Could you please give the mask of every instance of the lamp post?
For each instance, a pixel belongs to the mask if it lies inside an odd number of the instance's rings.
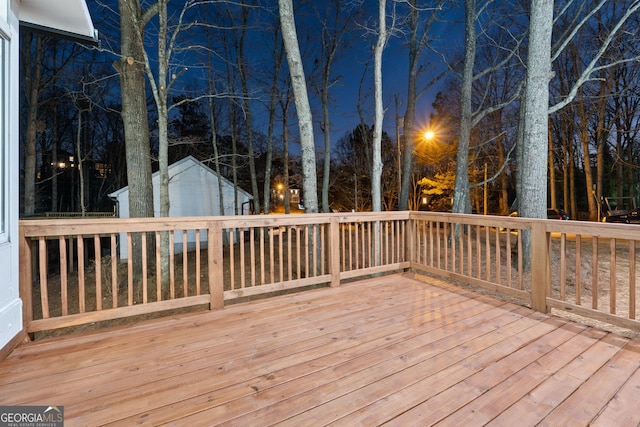
[[[278,183],[276,186],[276,205],[279,204],[285,205],[284,204],[284,191],[283,193],[284,186],[282,183]]]
[[[427,142],[432,141],[435,137],[435,133],[433,130],[429,129],[422,133],[422,139]],[[425,208],[426,210],[426,207],[429,202],[430,196],[429,198],[425,195],[427,194],[422,194],[422,198],[421,203]],[[427,191],[425,190],[423,189],[423,191]]]

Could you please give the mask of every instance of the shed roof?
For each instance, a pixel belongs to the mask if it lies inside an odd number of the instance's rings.
[[[223,185],[225,185],[233,187],[233,183],[224,177],[219,175],[213,170],[197,159],[190,155],[169,165],[168,169],[170,178],[182,170],[186,170],[191,167],[198,167],[215,176],[222,181]],[[122,194],[129,191],[129,187],[125,186],[120,189],[113,192],[108,195],[111,199],[115,199]],[[248,192],[239,187],[238,190],[244,196],[251,200],[253,199],[253,196]],[[152,174],[152,179],[160,175],[158,170]]]

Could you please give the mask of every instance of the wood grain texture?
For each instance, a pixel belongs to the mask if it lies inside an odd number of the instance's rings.
[[[222,310],[188,314],[22,344],[0,364],[0,405],[64,405],[66,425],[225,425],[234,426],[267,425],[315,426],[322,425],[520,425],[637,425],[640,420],[635,403],[640,382],[640,341],[614,335],[424,277],[418,280],[408,273],[359,281],[335,288],[324,288],[229,306]]]

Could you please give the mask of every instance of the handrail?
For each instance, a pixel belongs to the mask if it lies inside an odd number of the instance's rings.
[[[637,248],[640,240],[637,225],[551,220],[490,216],[426,213],[411,214],[412,221],[422,221],[426,224],[440,224],[440,228],[447,227],[472,227],[474,233],[461,233],[465,238],[449,239],[448,247],[441,244],[439,264],[424,261],[417,249],[411,265],[416,270],[438,275],[488,289],[501,294],[517,298],[534,309],[544,312],[554,310],[580,316],[589,321],[602,322],[636,331],[640,330],[640,322],[637,318],[637,302],[636,283],[638,276]],[[521,236],[531,232],[531,254],[525,253]],[[441,242],[446,231],[440,231],[440,237],[426,238],[428,246]],[[473,260],[472,270],[460,271],[459,263]],[[526,256],[530,256],[531,268],[523,268]],[[452,256],[454,248],[458,248],[457,256]],[[421,233],[414,232],[415,237],[420,239]]]
[[[25,307],[24,322],[29,333],[169,309],[205,304],[212,308],[223,308],[225,301],[301,287],[324,285],[338,286],[341,281],[371,274],[408,268],[409,262],[404,259],[404,224],[408,218],[408,212],[384,213],[282,215],[221,217],[144,218],[131,219],[103,218],[36,220],[21,221],[21,293]],[[375,229],[381,226],[384,236],[376,240]]]
[[[539,311],[563,310],[622,326],[640,329],[635,307],[636,249],[633,225],[607,224],[444,213],[403,211],[397,212],[248,216],[121,219],[115,218],[33,219],[20,221],[20,291],[24,306],[24,323],[28,333],[202,304],[216,310],[235,299],[311,286],[338,286],[345,281],[376,274],[409,269],[422,274],[432,274],[480,287],[517,299]],[[531,247],[527,253],[524,235],[531,237]]]

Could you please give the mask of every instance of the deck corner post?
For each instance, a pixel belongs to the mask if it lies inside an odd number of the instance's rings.
[[[406,257],[405,261],[409,261],[410,269],[413,269],[416,261],[415,248],[416,235],[417,231],[415,217],[414,219],[411,211],[407,211],[406,225],[407,233],[405,243],[406,247],[405,248]]]
[[[546,302],[549,285],[548,263],[549,259],[546,228],[544,222],[540,221],[535,221],[531,227],[531,249],[530,253],[531,259],[531,307],[535,310],[544,313],[550,312]]]
[[[329,226],[329,271],[331,278],[330,287],[336,287],[340,286],[340,235],[339,220],[337,216],[331,216]]]
[[[211,221],[207,229],[208,259],[208,275],[210,298],[210,309],[213,310],[224,308],[224,270],[223,247],[223,230],[220,221]]]

